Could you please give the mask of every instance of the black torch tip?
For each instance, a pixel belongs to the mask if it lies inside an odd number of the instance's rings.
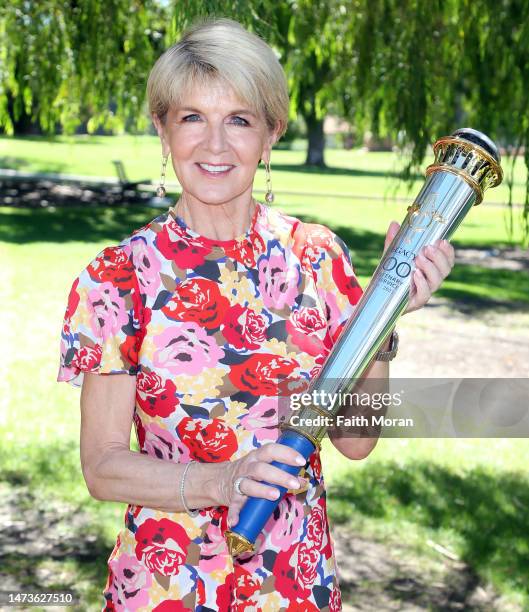
[[[469,128],[461,128],[453,132],[452,136],[460,138],[481,146],[486,151],[500,164],[500,154],[498,149],[494,142],[489,137],[475,129]]]

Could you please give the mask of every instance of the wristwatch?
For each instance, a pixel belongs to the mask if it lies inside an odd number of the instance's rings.
[[[389,351],[380,351],[376,354],[375,359],[377,361],[389,362],[389,361],[393,360],[397,353],[398,348],[399,340],[398,334],[396,330],[394,330],[391,335]]]

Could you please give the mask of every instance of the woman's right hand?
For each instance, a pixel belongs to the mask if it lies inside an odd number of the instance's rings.
[[[300,488],[308,482],[305,478],[291,475],[281,469],[269,464],[274,461],[297,466],[300,470],[307,463],[302,455],[293,449],[279,443],[268,443],[252,451],[240,459],[223,464],[226,468],[223,472],[218,484],[219,505],[228,506],[228,527],[231,528],[237,524],[240,510],[249,496],[263,498],[271,500],[277,499],[279,495],[277,488],[266,485],[262,481],[281,486],[287,489],[295,489]],[[235,481],[240,477],[244,477],[240,484],[240,488],[244,495],[237,493],[234,486]],[[297,463],[298,457],[302,460],[301,464]]]

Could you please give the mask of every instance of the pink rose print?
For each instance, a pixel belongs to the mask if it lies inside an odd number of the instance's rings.
[[[157,257],[155,252],[146,242],[144,238],[132,239],[131,245],[138,283],[143,292],[151,297],[155,297],[159,291],[161,282],[159,274],[161,267],[160,261]]]
[[[226,566],[227,546],[225,538],[222,533],[219,525],[215,522],[210,522],[206,531],[203,537],[203,542],[201,545],[201,554],[199,562],[199,569],[207,573],[217,570],[223,570]]]
[[[175,454],[174,438],[170,431],[162,428],[154,423],[146,423],[144,426],[145,438],[142,449],[145,452],[150,456],[156,457],[164,460],[173,461]]]
[[[213,337],[208,336],[206,331],[195,323],[187,323],[175,324],[153,339],[158,348],[153,357],[153,362],[156,367],[164,368],[173,374],[184,374],[191,375],[200,373],[206,368],[215,366],[225,353],[216,343]]]
[[[260,442],[268,440],[276,441],[278,437],[278,403],[277,399],[265,397],[249,408],[247,413],[241,420],[241,424],[246,430],[254,433],[256,439]]]
[[[100,284],[97,288],[92,289],[88,294],[88,307],[92,330],[96,336],[101,332],[102,339],[105,340],[115,334],[124,325],[128,322],[128,318],[123,298],[120,297],[118,291],[111,282],[105,282]]]
[[[287,494],[283,499],[274,512],[273,516],[268,520],[263,530],[270,533],[270,540],[273,545],[281,550],[288,549],[294,542],[299,541],[300,531],[304,518],[304,510],[303,503],[300,502],[295,495]]]
[[[326,334],[319,331],[326,329],[327,323],[318,309],[314,307],[302,307],[297,310],[293,311],[289,319],[286,324],[287,331],[291,336],[294,343],[304,352],[314,356],[318,355],[324,350],[322,337]]]
[[[238,349],[257,349],[266,338],[266,328],[267,322],[264,316],[256,313],[252,309],[236,304],[229,309],[224,317],[224,321],[221,327],[222,332],[227,341],[234,347]]]
[[[152,573],[157,572],[165,576],[170,576],[178,573],[187,556],[187,550],[191,541],[184,528],[174,521],[164,518],[160,520],[147,519],[139,526],[135,534],[137,544],[135,549],[136,557],[146,565]]]
[[[264,257],[260,259],[258,264],[259,284],[259,289],[264,303],[266,307],[280,310],[286,306],[292,306],[298,294],[299,272],[299,267],[295,265],[289,266],[282,251],[277,248],[275,254],[270,254],[268,258]]]
[[[113,573],[111,586],[110,587],[113,602],[122,605],[124,609],[134,611],[148,604],[149,600],[149,595],[148,591],[152,582],[152,576],[138,560],[136,557],[126,554],[122,554],[108,563]]]

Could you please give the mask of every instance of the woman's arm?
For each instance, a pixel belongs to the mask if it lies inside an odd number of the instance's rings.
[[[328,429],[328,436],[332,443],[343,455],[352,460],[358,460],[366,458],[377,444],[380,431],[380,427],[369,427],[369,433],[370,437],[354,437],[351,428],[347,428],[350,433],[342,437],[338,436],[336,430]],[[388,393],[389,389],[389,362],[378,361],[373,360],[371,364],[366,370],[362,380],[364,381],[369,380],[367,384],[360,383],[355,387],[354,392],[359,394],[366,393]],[[361,415],[362,411],[358,406],[353,405],[340,408],[338,414],[348,417],[353,417]],[[391,333],[380,349],[385,352],[389,350],[390,340]],[[368,413],[374,412],[368,406]]]
[[[136,377],[127,374],[113,375],[85,374],[81,396],[81,461],[83,473],[90,494],[98,500],[115,501],[150,507],[168,512],[184,512],[180,497],[180,485],[185,465],[156,458],[130,450],[130,437],[135,401]],[[217,485],[223,469],[223,463],[196,463],[190,467],[186,476],[184,495],[188,508],[199,508],[219,505]]]

